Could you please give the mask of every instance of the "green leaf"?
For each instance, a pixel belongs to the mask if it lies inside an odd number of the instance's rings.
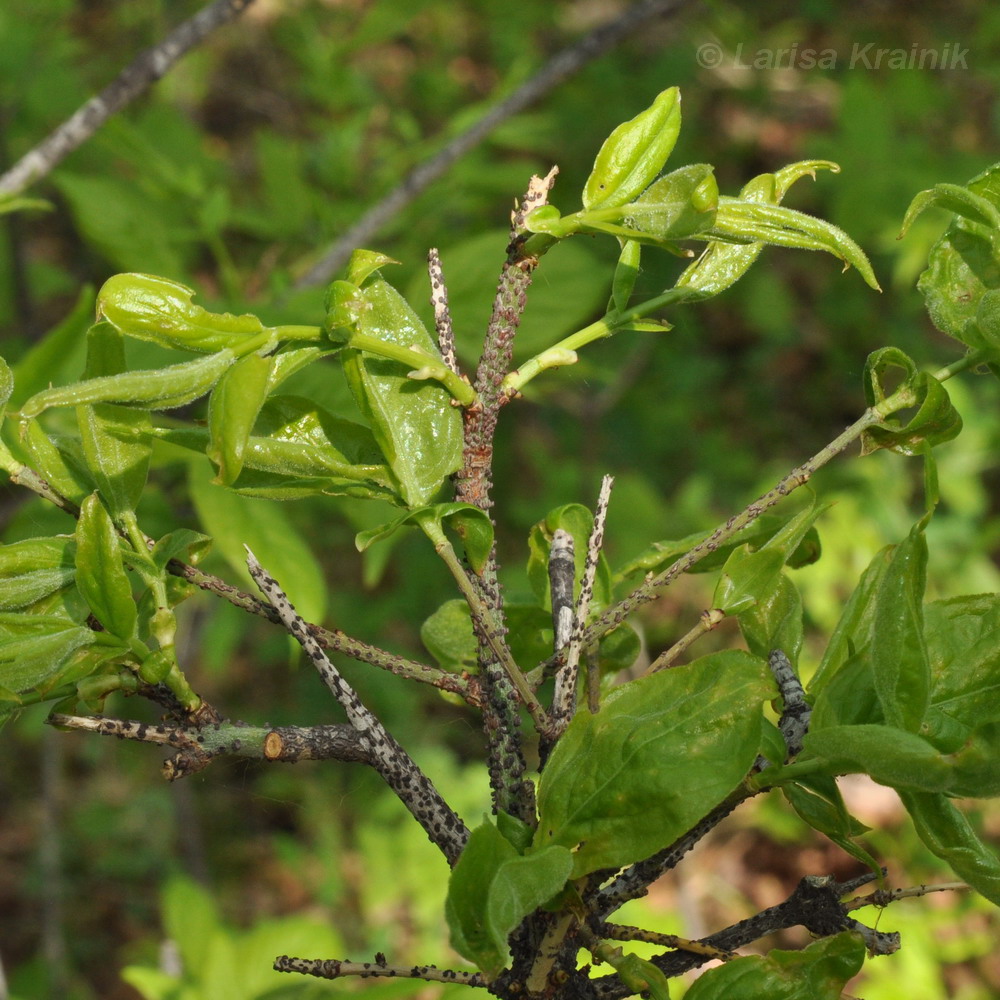
[[[674,286],[689,288],[703,298],[714,296],[731,286],[743,276],[764,249],[765,243],[757,242],[746,244],[712,241],[698,259],[687,268],[678,279]],[[839,171],[839,166],[829,161],[812,160],[794,163],[773,174],[757,175],[742,188],[739,197],[745,202],[778,205],[791,184],[803,176],[814,176],[817,168]]]
[[[891,561],[896,547],[889,545],[880,550],[872,559],[847,602],[827,646],[820,664],[808,685],[813,696],[820,696],[824,687],[856,651],[867,646],[871,639],[875,610],[874,596]]]
[[[869,454],[880,448],[885,448],[907,455],[922,454],[925,442],[932,446],[954,439],[962,428],[962,419],[952,404],[944,386],[929,373],[918,370],[916,364],[901,350],[889,346],[873,352],[866,361],[864,376],[864,388],[868,407],[879,405],[901,388],[909,389],[916,411],[908,420],[894,414],[888,416],[878,424],[867,428],[862,434],[862,454]],[[881,384],[886,369],[902,369],[905,374],[903,385],[888,390]]]
[[[274,362],[272,358],[250,353],[232,365],[221,377],[212,392],[209,404],[209,432],[210,442],[206,453],[218,470],[216,481],[223,485],[231,485],[242,471],[247,443],[261,408],[268,394]]]
[[[896,788],[933,792],[947,792],[954,784],[953,764],[931,744],[920,736],[889,726],[868,724],[835,726],[812,731],[806,735],[804,745],[807,755],[823,760],[830,774],[867,773],[877,782]]]
[[[79,504],[96,486],[87,469],[78,442],[60,435],[48,435],[36,419],[21,422],[22,442],[34,468],[59,494],[75,503]]]
[[[133,371],[118,375],[98,377],[66,386],[44,390],[31,397],[21,408],[21,415],[27,418],[36,416],[50,407],[108,402],[135,406],[144,409],[171,409],[185,405],[206,394],[235,360],[237,356],[229,349],[206,357],[156,370]]]
[[[803,610],[801,597],[797,588],[786,574],[782,573],[777,576],[769,590],[760,595],[753,605],[738,615],[739,625],[750,652],[755,656],[766,658],[772,649],[781,649],[793,663],[797,662],[803,639]]]
[[[474,671],[478,668],[478,648],[467,603],[461,599],[452,599],[444,603],[429,617],[425,620],[420,630],[421,641],[442,668],[453,672]]]
[[[865,948],[860,936],[852,932],[845,932],[834,936],[823,938],[798,951],[772,950],[766,957],[750,956],[739,958],[709,970],[699,977],[685,995],[685,1000],[768,1000],[840,1000],[845,984],[861,969],[865,956]]]
[[[469,564],[477,573],[482,572],[493,546],[493,525],[487,513],[471,504],[461,503],[440,503],[417,508],[389,522],[358,533],[355,541],[358,551],[363,551],[376,542],[388,537],[405,524],[420,524],[426,521],[436,524],[442,531],[446,522],[462,541]]]
[[[853,839],[870,829],[849,814],[834,778],[824,775],[813,775],[781,786],[781,791],[799,816],[814,829],[822,833],[847,853],[875,872],[880,872],[879,863]]]
[[[192,565],[196,565],[211,546],[212,540],[209,536],[186,528],[180,528],[161,537],[150,551],[150,557],[154,565],[159,569],[164,569],[170,560],[180,557]]]
[[[35,538],[0,546],[0,610],[5,611],[26,607],[59,590],[72,584],[75,578],[75,549],[73,539],[67,535]]]
[[[203,461],[189,463],[188,484],[198,517],[207,534],[212,537],[215,549],[253,592],[257,589],[247,569],[245,546],[249,546],[269,573],[277,579],[304,619],[311,622],[321,621],[326,608],[326,586],[322,570],[305,539],[281,508],[272,503],[245,498],[211,483],[210,465]]]
[[[94,616],[111,635],[127,640],[134,636],[137,622],[137,608],[123,561],[121,546],[111,518],[99,498],[95,492],[83,502],[76,532],[76,586],[89,605]]]
[[[930,250],[927,268],[917,281],[933,324],[940,330],[971,348],[996,350],[1000,345],[995,327],[984,330],[980,323],[980,307],[987,292],[1000,288],[1000,271],[995,252],[997,234],[995,220],[1000,201],[1000,164],[995,164],[966,184],[969,194],[956,197],[956,192],[950,188],[952,208],[962,208],[962,215],[954,217],[948,228]],[[905,225],[909,224],[927,200],[927,192],[921,192],[908,212]]]
[[[553,509],[530,529],[528,540],[529,554],[527,569],[528,580],[535,594],[546,609],[551,609],[551,597],[548,570],[549,551],[555,531],[561,529],[567,531],[574,539],[574,599],[578,598],[584,570],[590,533],[593,528],[593,514],[582,504],[568,504]],[[591,608],[596,612],[610,603],[611,593],[610,570],[603,553],[599,557]]]
[[[420,507],[430,500],[446,478],[460,466],[462,458],[462,417],[452,404],[449,392],[437,382],[410,379],[408,365],[353,349],[344,349],[340,354],[346,378],[357,403],[368,422],[383,454],[399,483],[400,494],[409,507]],[[355,330],[362,335],[417,351],[440,363],[439,350],[413,310],[396,290],[375,272],[361,288],[367,307],[360,315]]]
[[[634,240],[626,240],[622,242],[622,247],[615,271],[612,286],[612,297],[608,310],[624,311],[632,294],[639,272],[642,247],[640,243]]]
[[[764,663],[740,651],[726,651],[705,656],[686,666],[640,678],[613,691],[596,716],[583,711],[575,717],[556,746],[541,777],[538,794],[540,818],[535,847],[558,844],[574,850],[574,878],[602,868],[618,868],[655,853],[686,832],[739,784],[753,763],[761,744],[761,702],[777,695]]]
[[[270,332],[257,317],[250,315],[215,314],[193,304],[194,290],[169,279],[144,274],[124,273],[108,278],[96,297],[98,319],[105,319],[124,335],[153,342],[166,347],[213,354],[227,348],[253,340],[263,344]]]
[[[920,838],[930,851],[947,863],[957,875],[994,904],[1000,906],[1000,859],[994,849],[983,843],[968,820],[948,797],[942,794],[932,794],[900,789],[899,795],[912,820]]]
[[[134,511],[145,487],[151,454],[149,434],[151,420],[148,411],[104,403],[77,406],[77,417],[84,457],[102,498],[113,518],[118,521],[124,514]],[[123,336],[108,323],[98,323],[88,331],[85,379],[120,375],[126,371]]]
[[[719,241],[746,244],[761,243],[828,252],[857,269],[868,285],[876,290],[880,289],[867,257],[859,246],[842,230],[828,222],[783,206],[732,198],[720,197],[714,225],[704,234]]]
[[[507,938],[526,916],[557,894],[565,885],[573,865],[571,853],[563,847],[551,846],[522,857],[488,820],[473,832],[450,877],[446,908],[452,944],[458,952],[475,963],[491,979],[504,967],[509,956]]]
[[[657,180],[641,194],[639,198],[623,207],[625,225],[664,241],[681,240],[711,228],[715,221],[715,212],[718,201],[718,189],[712,166],[707,164],[693,164],[678,169]],[[586,223],[587,215],[583,213],[580,220]]]
[[[30,634],[0,638],[0,685],[14,692],[23,693],[42,686],[58,675],[66,661],[78,650],[94,642],[94,634],[91,629],[73,624],[58,616],[44,616],[49,619],[42,625],[40,616],[33,616],[34,620]]]
[[[243,471],[232,488],[241,494],[283,499],[320,494],[380,498],[398,502],[394,480],[369,429],[361,424],[335,417],[311,400],[295,396],[274,396],[261,407],[254,434],[247,439],[242,455]],[[206,452],[211,444],[206,431],[184,428],[155,431],[157,437],[197,452]]]
[[[874,594],[874,616],[872,627],[871,659],[875,689],[887,723],[912,732],[918,732],[927,712],[930,697],[931,669],[923,633],[923,595],[926,583],[927,545],[923,532],[915,529],[897,546]]]
[[[1000,660],[997,655],[997,637],[1000,633],[1000,594],[985,594],[932,602],[924,606],[924,632],[932,679],[932,709],[965,728],[971,729],[980,724],[1000,720]]]
[[[763,548],[752,552],[748,546],[742,546],[732,552],[724,567],[713,597],[712,605],[728,614],[738,614],[753,607],[759,599],[772,591],[781,573],[784,562],[782,551]]]
[[[688,572],[695,573],[709,572],[721,568],[734,550],[745,543],[753,549],[759,548],[784,527],[793,524],[802,512],[784,515],[762,515],[696,563]],[[617,583],[635,573],[659,573],[708,537],[709,532],[699,532],[680,539],[655,542],[616,571],[613,579]],[[795,568],[815,562],[820,552],[819,536],[811,527],[803,536],[799,545],[786,559],[788,566]]]
[[[679,91],[675,86],[660,93],[651,106],[632,119],[618,126],[603,143],[583,190],[582,202],[586,210],[622,206],[631,201],[645,189],[661,171],[674,146],[680,129],[681,120]]]

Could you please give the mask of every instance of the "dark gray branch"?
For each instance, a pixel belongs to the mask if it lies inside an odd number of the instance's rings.
[[[239,16],[254,0],[217,0],[180,25],[158,44],[144,51],[96,96],[90,99],[37,146],[26,154],[0,178],[0,196],[17,194],[48,173],[70,153],[91,137],[109,118],[145,91],[160,78],[187,52],[215,29]]]
[[[371,208],[345,233],[330,248],[297,282],[296,287],[301,288],[324,284],[340,270],[355,249],[366,244],[380,229],[466,153],[476,146],[501,123],[526,108],[595,58],[612,48],[627,35],[654,18],[673,13],[685,6],[690,0],[642,0],[627,7],[621,15],[596,29],[577,43],[559,52],[534,76],[465,131],[457,136],[436,154],[413,169],[392,192]]]

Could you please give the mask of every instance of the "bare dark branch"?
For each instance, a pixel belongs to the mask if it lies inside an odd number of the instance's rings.
[[[217,28],[239,16],[254,0],[217,0],[180,25],[158,44],[143,52],[110,84],[88,101],[38,145],[24,156],[0,178],[0,196],[17,194],[48,173],[70,153],[86,141],[112,116],[145,91],[168,71],[183,55]]]
[[[540,71],[468,129],[456,137],[435,155],[412,170],[394,190],[365,213],[297,282],[298,289],[324,284],[344,265],[355,248],[366,245],[379,230],[465,154],[476,146],[502,122],[523,110],[597,57],[612,48],[626,36],[653,19],[676,12],[684,7],[690,0],[644,0],[626,7],[622,14],[596,29],[580,41],[556,54]]]

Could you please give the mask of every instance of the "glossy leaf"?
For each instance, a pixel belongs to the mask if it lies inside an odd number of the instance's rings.
[[[98,403],[77,407],[77,420],[80,431],[82,449],[88,468],[112,517],[117,520],[137,506],[146,483],[151,453],[149,434],[151,419],[147,411],[108,403]],[[89,379],[120,375],[126,371],[125,355],[122,335],[108,323],[98,323],[89,330],[87,336],[87,360],[84,376]]]
[[[713,596],[712,605],[728,614],[738,614],[753,607],[759,598],[768,595],[776,585],[784,563],[783,554],[777,550],[763,548],[752,552],[747,545],[733,550],[724,567]]]
[[[635,199],[660,173],[675,144],[681,125],[680,94],[676,87],[661,92],[651,106],[632,119],[618,126],[603,143],[583,190],[582,201],[585,209],[609,208],[623,205]]]
[[[653,854],[683,834],[738,785],[754,761],[761,743],[761,702],[777,695],[764,663],[741,651],[727,651],[703,657],[689,665],[634,680],[610,693],[598,714],[577,713],[555,748],[541,777],[538,793],[540,820],[535,840],[536,849],[554,843],[574,850],[574,878],[602,868],[617,868]]]
[[[803,641],[803,607],[799,591],[786,574],[780,573],[774,580],[770,588],[758,596],[754,604],[738,615],[738,622],[749,651],[755,656],[766,658],[772,649],[781,649],[794,664],[797,660]]]
[[[612,286],[612,297],[609,310],[625,311],[632,293],[639,273],[642,247],[640,243],[634,240],[624,240],[615,271]]]
[[[963,198],[966,203],[977,205],[974,212],[963,210],[964,217],[956,216],[946,231],[933,246],[928,257],[928,268],[919,276],[918,285],[933,323],[940,330],[971,348],[993,350],[1000,348],[995,331],[981,329],[979,311],[985,293],[1000,288],[1000,272],[995,257],[996,230],[986,221],[996,216],[976,199],[983,198],[996,209],[1000,206],[1000,164],[995,164],[965,185],[973,199]],[[924,191],[914,200],[917,205],[927,197]],[[912,204],[906,222],[915,216],[916,209]]]
[[[194,290],[169,279],[144,274],[122,273],[108,279],[97,294],[97,317],[105,319],[126,336],[154,342],[163,346],[211,354],[250,340],[265,341],[268,331],[257,317],[250,315],[215,314],[193,304]]]
[[[76,532],[76,585],[87,601],[94,616],[110,634],[126,640],[134,635],[137,622],[137,609],[123,561],[120,542],[110,517],[96,493],[88,497],[82,505]]]
[[[816,1000],[840,1000],[846,983],[861,969],[865,956],[865,946],[859,935],[847,932],[823,938],[798,951],[771,950],[766,957],[752,956],[742,957],[708,970],[697,979],[685,995],[685,1000]]]
[[[761,243],[828,252],[842,260],[847,265],[853,265],[868,285],[876,290],[880,289],[867,257],[854,240],[837,227],[828,222],[784,206],[720,197],[715,220],[707,235],[714,239],[744,244]]]
[[[967,818],[946,795],[900,790],[900,797],[912,820],[920,838],[930,851],[947,863],[957,875],[994,904],[1000,906],[1000,859],[995,850],[982,841]]]
[[[209,446],[206,453],[218,470],[216,481],[223,485],[231,485],[238,477],[243,468],[245,449],[258,415],[270,389],[270,382],[274,363],[272,358],[249,354],[236,362],[222,375],[212,392],[209,404]]]
[[[75,551],[73,539],[67,536],[35,538],[0,546],[0,610],[7,611],[26,607],[59,590],[72,584],[75,578]]]
[[[823,775],[814,775],[781,786],[781,791],[800,817],[814,829],[822,833],[847,853],[875,872],[880,872],[880,864],[864,849],[853,839],[867,832],[869,828],[849,814],[834,778]]]
[[[884,388],[882,382],[885,372],[890,369],[901,369],[904,373],[904,383],[913,394],[916,411],[908,420],[894,414],[887,417],[880,423],[866,429],[862,434],[862,454],[868,454],[880,448],[886,448],[907,455],[921,454],[925,442],[933,446],[952,439],[958,435],[962,426],[961,417],[953,406],[943,385],[929,373],[918,370],[916,364],[903,352],[896,348],[886,347],[873,352],[866,361],[864,383],[867,404],[871,407],[881,403],[895,392]]]
[[[133,371],[118,375],[98,377],[66,386],[43,390],[29,399],[20,410],[23,417],[34,417],[51,407],[106,402],[123,404],[146,409],[172,409],[188,404],[208,393],[225,371],[237,358],[231,350],[224,350],[210,356],[156,370]]]
[[[447,390],[435,381],[417,381],[410,378],[407,364],[347,348],[339,354],[349,386],[399,484],[400,494],[409,507],[418,507],[429,502],[447,476],[460,466],[462,455],[462,419]],[[368,308],[361,312],[356,328],[358,333],[410,349],[415,349],[440,363],[440,355],[432,338],[405,299],[375,272],[367,278],[362,291]]]
[[[715,221],[715,213],[718,202],[718,189],[712,166],[705,164],[693,164],[678,169],[657,180],[636,199],[624,207],[626,225],[661,240],[670,241],[684,239],[711,228]],[[582,219],[588,218],[584,212]]]
[[[930,695],[931,670],[923,632],[923,595],[926,583],[927,543],[923,532],[915,529],[897,546],[874,594],[874,614],[872,629],[871,659],[875,689],[887,723],[917,733],[926,715]]]
[[[481,509],[467,503],[441,503],[418,508],[382,525],[360,532],[356,537],[357,551],[363,551],[375,542],[388,537],[405,524],[418,524],[429,520],[443,530],[445,523],[461,538],[468,562],[477,574],[483,570],[493,546],[493,526],[488,514]]]

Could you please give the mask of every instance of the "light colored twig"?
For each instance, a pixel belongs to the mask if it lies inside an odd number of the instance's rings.
[[[413,966],[392,966],[383,961],[361,963],[334,959],[303,959],[285,955],[277,958],[272,966],[277,972],[296,973],[332,980],[348,976],[355,976],[363,979],[379,977],[392,978],[407,978],[485,988],[488,984],[484,977],[479,973],[437,968],[433,965]]]
[[[725,617],[725,613],[719,609],[709,609],[702,612],[697,623],[672,646],[657,657],[646,670],[646,674],[651,674],[670,667],[677,658],[699,638],[716,627]]]
[[[843,904],[845,911],[850,911],[867,906],[883,907],[901,899],[920,897],[934,892],[971,890],[970,886],[962,882],[951,882],[931,885],[923,884],[907,888],[891,889],[878,889],[868,895],[853,898]]]
[[[580,594],[576,607],[573,630],[567,650],[566,661],[556,674],[553,702],[553,721],[558,730],[563,730],[574,713],[580,657],[583,648],[587,617],[592,599],[595,579],[602,547],[608,506],[614,479],[606,474],[602,480],[593,526],[588,543],[588,548]]]
[[[158,44],[144,51],[96,96],[90,99],[37,146],[26,154],[0,178],[0,196],[17,194],[48,173],[70,153],[91,137],[108,119],[145,91],[160,78],[187,52],[215,29],[239,16],[254,0],[216,0],[173,30]]]
[[[413,169],[393,191],[363,214],[296,283],[297,289],[325,284],[340,270],[357,247],[366,245],[375,234],[466,153],[474,148],[502,122],[523,110],[591,61],[613,47],[624,37],[655,18],[673,13],[686,6],[689,0],[641,0],[626,7],[622,14],[596,29],[575,44],[560,51],[535,75],[466,130],[454,138],[437,153]]]
[[[456,375],[461,375],[456,353],[454,330],[448,302],[448,295],[439,252],[435,247],[428,250],[428,272],[431,291],[430,299],[433,310],[439,349],[445,365]]]
[[[365,705],[335,667],[277,582],[264,569],[248,547],[248,570],[261,591],[278,613],[288,632],[300,643],[329,689],[344,709],[349,722],[357,733],[362,747],[370,754],[370,763],[395,793],[446,857],[450,865],[454,866],[469,837],[469,829],[443,798],[432,783],[402,747]]]

